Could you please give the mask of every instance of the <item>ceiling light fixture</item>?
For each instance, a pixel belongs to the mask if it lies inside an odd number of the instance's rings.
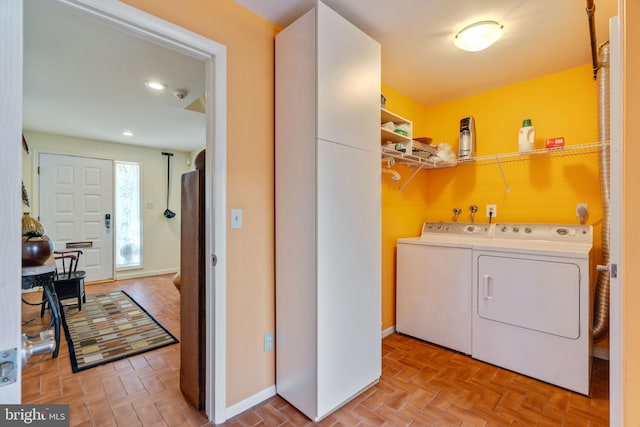
[[[148,80],[144,82],[144,84],[147,88],[160,91],[161,90],[163,90],[167,88],[166,84],[162,82],[154,80]]]
[[[493,44],[501,38],[503,26],[497,22],[493,21],[480,21],[472,24],[466,27],[456,34],[454,41],[454,45],[461,49],[472,52],[484,50]]]
[[[129,137],[133,136],[133,133],[130,131],[123,131],[122,134],[124,136]]]

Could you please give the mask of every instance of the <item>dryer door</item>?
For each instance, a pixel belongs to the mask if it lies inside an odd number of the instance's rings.
[[[559,262],[547,260],[525,259],[509,256],[479,255],[477,260],[478,264],[476,285],[477,299],[477,314],[480,318],[571,339],[577,339],[580,335],[580,270],[578,265],[568,262]]]

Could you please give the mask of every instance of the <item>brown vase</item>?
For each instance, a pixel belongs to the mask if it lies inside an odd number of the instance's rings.
[[[22,237],[22,266],[39,266],[44,264],[54,251],[54,242],[46,236],[35,233],[29,233]]]

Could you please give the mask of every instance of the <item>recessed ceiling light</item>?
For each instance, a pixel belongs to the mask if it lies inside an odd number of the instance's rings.
[[[129,137],[133,136],[133,133],[130,131],[123,131],[122,134],[124,136]]]
[[[148,80],[144,82],[144,84],[147,88],[155,90],[163,90],[167,88],[166,84],[162,82],[154,80]]]
[[[493,21],[482,21],[471,24],[460,31],[454,38],[454,45],[461,49],[472,52],[484,50],[493,44],[501,38],[503,26],[497,22]]]

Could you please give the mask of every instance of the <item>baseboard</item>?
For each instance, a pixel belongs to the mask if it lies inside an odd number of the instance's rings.
[[[395,326],[393,326],[384,330],[382,330],[382,337],[383,339],[388,336],[393,334],[394,332],[395,334]]]
[[[228,420],[239,414],[240,414],[269,398],[276,395],[276,386],[273,385],[227,408],[226,407],[225,419]],[[381,332],[383,338],[395,333],[395,326],[386,329]]]
[[[174,268],[168,268],[170,269],[155,270],[151,271],[146,270],[127,271],[127,270],[120,271],[116,273],[116,280],[122,280],[153,276],[159,275],[170,274],[174,274],[178,272],[178,269]]]
[[[609,360],[609,349],[600,347],[593,347],[592,350],[592,356],[601,359],[605,360]]]
[[[227,408],[226,407],[225,419],[227,420],[237,415],[242,413],[256,405],[271,397],[276,395],[276,387],[277,386],[273,385],[239,402]]]

